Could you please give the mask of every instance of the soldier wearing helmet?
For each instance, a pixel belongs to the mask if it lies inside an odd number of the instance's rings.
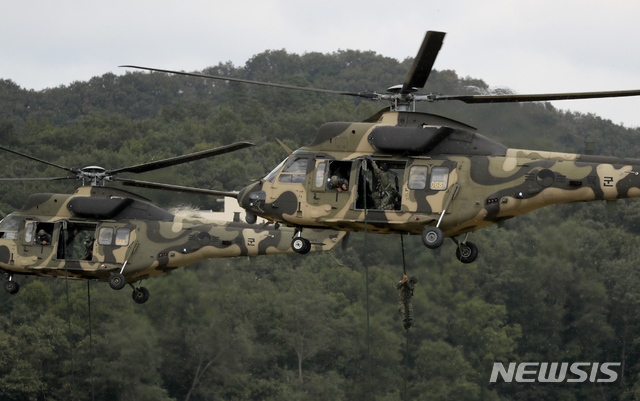
[[[51,243],[51,235],[47,233],[44,229],[40,229],[37,234],[36,243],[40,245],[50,245]]]
[[[376,187],[373,191],[372,196],[376,209],[381,210],[390,210],[399,209],[399,203],[400,197],[396,188],[389,175],[390,173],[388,165],[385,163],[381,163],[379,167],[376,162],[369,156],[373,170],[377,183]]]
[[[331,189],[335,189],[339,192],[346,191],[348,190],[348,180],[342,178],[337,175],[333,175],[329,180],[329,185]]]
[[[404,328],[407,329],[411,327],[413,319],[413,314],[411,298],[412,298],[416,283],[418,282],[418,278],[416,276],[412,276],[408,279],[405,273],[402,280],[396,284],[396,288],[399,292],[399,312],[403,319]]]

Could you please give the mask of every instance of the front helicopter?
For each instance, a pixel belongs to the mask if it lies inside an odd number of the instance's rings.
[[[526,150],[510,149],[481,135],[469,125],[443,117],[414,111],[416,102],[459,101],[472,104],[528,102],[632,96],[640,96],[640,90],[526,95],[509,94],[491,95],[444,95],[437,93],[419,94],[427,81],[445,36],[443,32],[428,31],[404,83],[387,89],[386,93],[335,91],[133,66],[124,66],[153,71],[305,91],[343,95],[390,102],[390,107],[364,122],[327,123],[321,126],[312,143],[295,151],[268,175],[238,192],[239,203],[251,214],[296,228],[291,247],[297,252],[306,254],[309,245],[302,231],[307,228],[329,228],[338,230],[421,235],[424,245],[431,249],[440,247],[445,237],[451,237],[457,245],[456,256],[464,263],[474,262],[478,254],[477,247],[466,239],[469,233],[550,204],[640,196],[639,160]]]

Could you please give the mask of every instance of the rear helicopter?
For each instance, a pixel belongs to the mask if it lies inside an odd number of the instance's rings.
[[[254,145],[246,141],[177,157],[128,167],[109,170],[96,166],[75,169],[62,166],[2,147],[2,150],[65,170],[70,174],[63,177],[37,178],[1,178],[0,182],[29,180],[48,181],[72,179],[84,181],[72,195],[44,193],[32,194],[22,209],[6,216],[0,223],[0,270],[9,276],[3,287],[10,294],[18,293],[20,287],[14,277],[19,275],[106,281],[116,291],[129,284],[133,290],[132,297],[135,302],[144,304],[149,298],[149,291],[141,285],[141,281],[205,259],[230,257],[293,253],[290,241],[295,229],[213,219],[205,215],[189,217],[175,215],[152,204],[149,200],[128,191],[103,186],[105,182],[120,182],[124,185],[183,191],[236,198],[237,192],[219,191],[184,187],[117,177],[118,173],[141,173],[231,152]],[[343,237],[345,233],[323,230],[313,230],[308,251],[328,251]]]
[[[432,249],[440,247],[447,236],[457,244],[456,255],[462,263],[471,263],[478,257],[478,249],[468,238],[469,233],[548,205],[572,202],[640,197],[640,159],[596,156],[509,148],[482,135],[470,125],[441,116],[414,111],[416,102],[459,101],[471,104],[529,102],[633,96],[640,96],[640,90],[523,95],[514,94],[492,95],[466,95],[418,94],[426,83],[446,34],[429,30],[403,84],[390,87],[386,93],[370,92],[348,92],[277,84],[226,77],[134,66],[124,67],[288,89],[342,95],[390,102],[391,106],[363,122],[333,122],[322,125],[311,143],[294,151],[265,177],[239,191],[238,201],[248,212],[249,222],[257,216],[295,228],[291,247],[298,253],[308,253],[307,228],[420,235],[425,246]]]

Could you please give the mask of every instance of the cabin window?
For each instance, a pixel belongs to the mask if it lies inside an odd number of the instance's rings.
[[[115,245],[118,246],[128,246],[129,244],[130,229],[128,228],[119,228],[116,230]]]
[[[112,239],[114,231],[114,227],[103,227],[99,229],[98,242],[99,245],[110,246],[112,243]]]
[[[446,190],[448,186],[448,181],[449,167],[433,167],[432,169],[430,185],[430,189],[439,191]]]
[[[304,183],[305,179],[305,175],[307,170],[308,159],[300,157],[295,157],[288,163],[282,171],[279,178],[279,182],[286,183]]]
[[[315,182],[315,187],[318,188],[323,188],[324,186],[324,175],[327,163],[326,161],[321,161],[323,162],[318,163],[316,171]]]
[[[286,161],[288,159],[284,159],[283,161],[279,163],[277,167],[276,167],[266,176],[265,176],[264,180],[269,182],[273,183],[274,180],[277,174],[280,170]]]
[[[412,190],[422,190],[426,188],[428,171],[428,166],[411,166],[410,170],[408,182],[408,188]]]
[[[34,222],[30,222],[26,224],[25,233],[25,243],[27,243],[31,244],[33,241],[35,229],[35,224]]]
[[[20,220],[10,218],[6,218],[0,222],[0,238],[13,239],[18,238],[18,230],[20,227]]]

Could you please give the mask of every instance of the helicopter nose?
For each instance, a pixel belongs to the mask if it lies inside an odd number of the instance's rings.
[[[266,199],[266,194],[263,190],[262,192],[260,183],[257,183],[246,187],[240,190],[238,194],[238,202],[240,206],[247,210],[252,212],[259,213],[264,212],[262,207]]]
[[[248,198],[246,195],[249,193],[248,190],[251,187],[243,187],[238,193],[237,198],[238,202],[241,207],[246,209],[248,206],[248,201],[247,203]]]

